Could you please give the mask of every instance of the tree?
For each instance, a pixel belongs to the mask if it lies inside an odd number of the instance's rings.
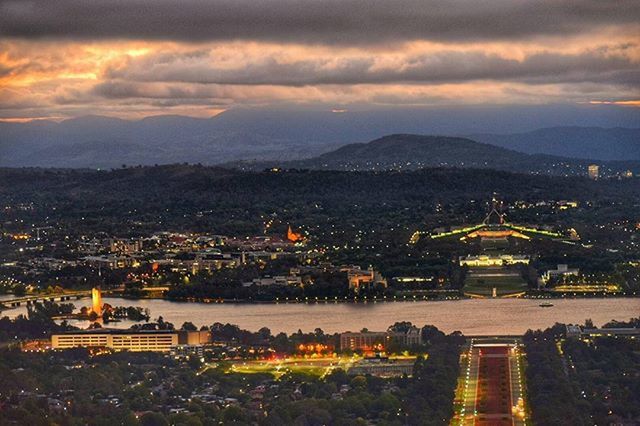
[[[228,424],[242,422],[246,421],[247,417],[243,409],[237,406],[232,405],[224,409],[221,414],[221,419],[224,424]]]
[[[192,322],[188,321],[186,323],[185,321],[181,327],[181,330],[190,331],[197,331],[198,329]]]
[[[351,386],[355,388],[365,388],[367,384],[367,378],[364,376],[355,376],[351,381]]]
[[[155,412],[148,412],[143,415],[140,419],[140,426],[169,426],[169,422],[166,419],[163,414]]]
[[[388,328],[389,333],[390,332],[405,333],[410,330],[413,326],[412,322],[407,321],[403,321],[401,322],[397,322]]]

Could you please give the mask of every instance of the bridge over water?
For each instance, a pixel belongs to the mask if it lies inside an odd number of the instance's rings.
[[[91,297],[92,291],[90,290],[82,290],[76,291],[55,294],[49,294],[31,295],[13,298],[0,301],[0,309],[15,308],[25,305],[29,306],[37,302],[42,302],[46,301],[55,302],[62,302],[72,300],[78,300],[84,298]],[[146,287],[141,290],[148,295],[155,295],[160,296],[170,289],[168,286],[157,286],[155,287]],[[106,290],[101,290],[101,295],[117,295],[123,291],[123,287]]]
[[[15,308],[24,305],[28,306],[38,302],[50,301],[53,302],[59,302],[71,300],[77,300],[91,296],[91,290],[81,290],[83,291],[78,291],[55,294],[47,294],[33,295],[18,297],[1,301],[0,306],[4,308]],[[103,291],[102,294],[108,293],[111,291]]]

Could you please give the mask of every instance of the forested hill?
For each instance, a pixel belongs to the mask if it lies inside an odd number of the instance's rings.
[[[241,163],[233,165],[243,168],[256,170],[267,167],[286,167],[335,170],[411,170],[427,167],[483,168],[528,173],[566,175],[584,175],[589,164],[594,161],[567,158],[545,155],[531,155],[459,137],[432,136],[403,134],[392,134],[367,143],[350,144],[316,157],[305,160],[282,162],[274,161],[251,164]],[[640,162],[613,162],[597,162],[615,172],[631,169],[640,173]]]
[[[327,171],[243,172],[210,167],[176,165],[119,169],[111,171],[33,169],[0,169],[0,204],[5,210],[5,223],[10,220],[12,209],[22,203],[33,206],[29,217],[19,216],[38,224],[41,220],[72,222],[87,229],[103,229],[119,233],[142,226],[148,228],[182,227],[192,229],[215,229],[221,232],[256,232],[263,219],[276,213],[284,221],[330,223],[336,220],[350,222],[361,216],[363,226],[370,226],[386,217],[406,216],[407,221],[422,221],[426,215],[432,214],[435,204],[468,206],[490,200],[495,191],[507,202],[573,199],[583,203],[599,203],[606,206],[615,205],[617,211],[627,205],[632,208],[640,202],[640,187],[635,179],[591,181],[585,178],[567,178],[518,174],[490,170],[464,169],[426,169],[409,172],[347,172]]]
[[[326,164],[330,168],[407,168],[443,166],[465,167],[487,167],[497,169],[504,169],[505,165],[512,165],[516,166],[523,163],[531,163],[531,157],[514,151],[477,142],[464,138],[437,136],[428,136],[405,134],[395,134],[380,138],[365,144],[350,144],[328,153],[322,155],[310,161],[322,167]]]

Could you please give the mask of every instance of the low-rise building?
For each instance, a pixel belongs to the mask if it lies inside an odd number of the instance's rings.
[[[204,345],[183,345],[181,344],[176,346],[172,346],[170,350],[170,355],[178,359],[185,359],[191,356],[203,357],[204,353]]]
[[[302,277],[295,275],[290,275],[288,276],[267,276],[259,278],[256,278],[249,282],[244,284],[246,286],[256,285],[257,286],[269,286],[273,285],[290,286],[302,286]]]
[[[353,375],[370,375],[380,377],[397,377],[405,375],[410,376],[413,374],[415,359],[391,359],[387,357],[373,357],[371,358],[365,358],[357,362],[348,370],[348,374]]]
[[[97,267],[102,267],[112,269],[116,269],[129,267],[139,265],[139,260],[129,255],[125,255],[121,256],[112,254],[110,255],[105,255],[87,256],[82,259],[86,265]]]
[[[567,276],[571,275],[578,276],[579,274],[579,269],[576,268],[570,269],[567,264],[558,264],[556,270],[547,270],[542,276],[542,280],[546,283],[552,278],[562,276]]]
[[[581,337],[630,337],[635,338],[636,336],[640,336],[640,328],[629,327],[627,328],[582,328],[581,333]]]
[[[503,266],[518,264],[529,264],[530,260],[530,257],[526,255],[520,255],[505,254],[497,256],[491,255],[473,255],[463,256],[459,258],[459,266],[480,267]]]
[[[374,270],[371,266],[366,270],[362,270],[359,266],[344,266],[340,270],[347,273],[349,286],[349,290],[353,291],[357,293],[363,289],[378,286],[387,287],[387,281],[379,272]]]
[[[566,325],[566,338],[585,339],[596,337],[628,337],[633,338],[640,337],[640,328],[634,327],[599,328],[587,328],[575,325]]]

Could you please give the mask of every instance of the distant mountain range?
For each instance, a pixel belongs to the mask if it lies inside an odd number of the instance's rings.
[[[607,160],[618,160],[627,159],[640,160],[640,129],[585,127],[555,127],[541,129],[529,132],[503,135],[495,134],[477,134],[468,136],[473,140],[498,146],[530,154],[546,154],[573,158]]]
[[[274,158],[291,159],[302,158],[318,154],[338,145],[312,141],[281,138],[276,134],[264,134],[251,130],[236,120],[227,121],[220,118],[202,119],[179,116],[150,117],[137,121],[131,121],[99,116],[87,116],[61,122],[37,121],[22,123],[0,123],[0,166],[20,167],[24,166],[89,168],[109,168],[124,165],[146,165],[188,162],[192,163],[215,164],[242,159],[257,159],[261,160]]]
[[[254,163],[239,163],[231,165],[242,169],[253,170],[276,167],[308,169],[345,170],[361,171],[384,170],[412,170],[429,167],[479,168],[538,174],[571,175],[585,175],[588,165],[593,161],[540,154],[527,154],[508,149],[474,141],[467,138],[402,134],[396,134],[383,137],[367,143],[350,144],[313,158],[295,161],[269,161]],[[635,173],[640,172],[640,161],[600,161],[603,171],[608,174],[631,170]]]
[[[0,122],[0,166],[17,167],[23,166],[112,168],[124,165],[147,165],[188,162],[213,165],[241,161],[286,161],[317,157],[349,144],[366,142],[386,134],[400,133],[466,135],[471,130],[496,127],[495,118],[487,112],[475,113],[460,113],[453,119],[441,111],[414,110],[335,113],[330,111],[256,110],[232,110],[208,119],[202,119],[179,116],[160,116],[131,121],[99,116],[87,116],[61,122],[37,121],[22,123]],[[640,160],[640,129],[616,128],[555,127],[508,135],[485,132],[472,133],[471,139],[530,154],[536,153],[593,160]],[[493,156],[498,155],[505,161],[518,161],[514,155],[498,151],[485,157],[478,157],[477,145],[449,145],[450,156],[431,143],[430,148],[440,163],[461,165],[481,162],[480,158],[485,158],[487,165],[492,163]],[[386,152],[392,162],[404,160],[393,152]],[[492,122],[484,127],[478,125],[478,116]],[[513,117],[507,119],[508,123],[514,122]]]

